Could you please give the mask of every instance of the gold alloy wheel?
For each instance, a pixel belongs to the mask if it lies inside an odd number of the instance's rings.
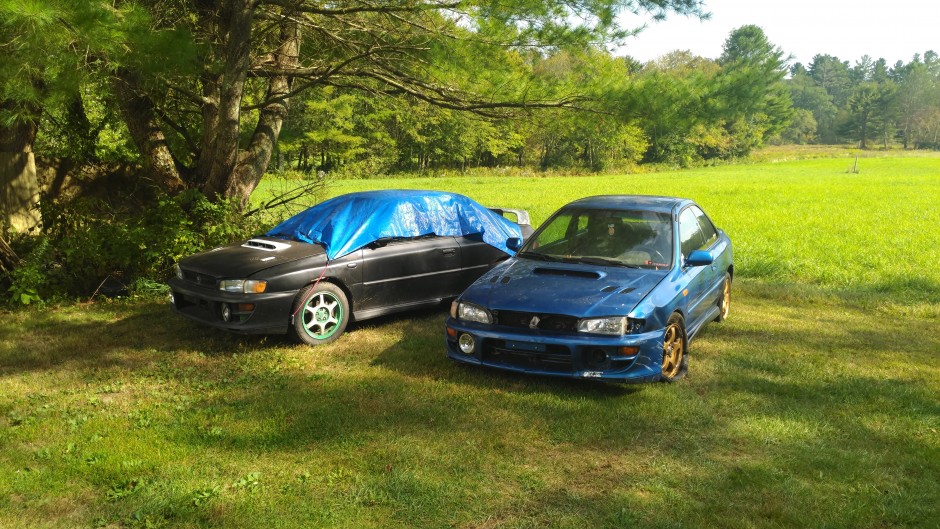
[[[721,320],[726,319],[730,311],[731,295],[731,286],[730,275],[727,275],[725,281],[723,291],[723,296],[722,303],[720,308],[721,314]]]
[[[662,375],[670,379],[679,374],[682,366],[683,357],[685,353],[685,342],[683,332],[678,322],[672,322],[667,326],[664,337],[664,346],[662,366]]]

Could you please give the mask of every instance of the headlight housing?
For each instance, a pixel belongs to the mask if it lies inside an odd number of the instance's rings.
[[[177,278],[182,280],[183,278],[184,280],[184,275],[182,270],[179,265],[180,264],[174,264],[174,272]]]
[[[464,302],[459,302],[457,308],[457,316],[460,320],[483,323],[491,324],[493,321],[491,313],[487,310],[475,304]]]
[[[578,321],[578,331],[586,333],[612,335],[633,334],[641,331],[645,321],[631,318],[619,317],[586,318]]]
[[[256,293],[262,293],[266,291],[267,281],[263,280],[229,279],[219,281],[219,290],[234,293],[243,293],[247,294]]]

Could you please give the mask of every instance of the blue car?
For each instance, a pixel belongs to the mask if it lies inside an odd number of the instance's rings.
[[[623,382],[675,381],[687,374],[689,343],[709,321],[721,321],[728,316],[734,267],[731,241],[692,200],[680,198],[618,195],[589,197],[572,202],[555,213],[525,242],[511,240],[517,254],[483,275],[454,301],[445,323],[447,355],[458,362],[533,374]]]

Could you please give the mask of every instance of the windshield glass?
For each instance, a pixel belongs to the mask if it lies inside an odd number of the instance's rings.
[[[524,258],[551,261],[578,262],[590,264],[656,269],[671,268],[673,258],[673,236],[671,219],[668,213],[634,210],[610,210],[569,208],[552,218],[523,246],[517,256]]]

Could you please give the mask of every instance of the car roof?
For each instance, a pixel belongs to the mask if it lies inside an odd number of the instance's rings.
[[[635,209],[670,213],[687,204],[694,203],[689,199],[674,197],[638,195],[600,195],[583,198],[569,203],[564,207],[578,207],[594,209]]]

